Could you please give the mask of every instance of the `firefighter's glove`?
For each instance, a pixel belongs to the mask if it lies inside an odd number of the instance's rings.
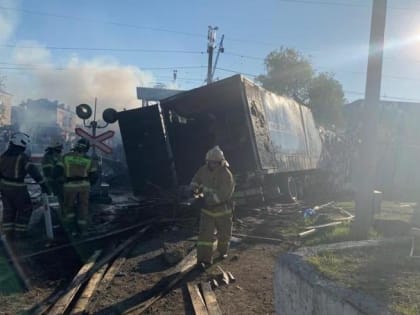
[[[196,183],[191,183],[190,186],[190,190],[194,198],[198,198],[203,197],[203,187],[200,185]]]
[[[49,188],[47,184],[44,183],[40,184],[40,185],[42,193],[49,195],[52,193],[50,188]]]

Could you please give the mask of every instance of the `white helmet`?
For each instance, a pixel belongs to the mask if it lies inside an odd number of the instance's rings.
[[[19,132],[20,133],[16,133],[11,136],[10,142],[15,145],[18,146],[25,148],[30,144],[30,138],[27,134]]]
[[[223,165],[229,166],[229,165],[226,160],[223,152],[220,148],[219,146],[215,146],[207,152],[206,157],[206,161],[220,162]]]

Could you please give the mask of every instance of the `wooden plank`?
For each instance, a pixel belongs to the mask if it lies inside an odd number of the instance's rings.
[[[216,296],[211,288],[211,286],[209,282],[204,282],[206,283],[201,283],[201,287],[203,294],[204,299],[207,307],[208,313],[210,315],[221,315],[222,313],[220,308],[217,302]]]
[[[121,267],[125,262],[127,258],[127,256],[132,249],[134,245],[133,243],[131,246],[129,246],[121,252],[121,253],[116,259],[105,273],[96,290],[99,292],[102,292],[108,289],[112,282],[116,274],[117,274]],[[93,310],[96,306],[98,299],[94,302],[89,304],[88,308],[86,311],[87,314],[90,314],[92,309]]]
[[[90,299],[94,293],[100,282],[109,264],[105,264],[102,268],[95,273],[89,281],[78,299],[76,305],[75,305],[70,313],[72,315],[81,315],[85,313],[86,309],[89,304]]]
[[[254,235],[249,235],[237,233],[232,233],[232,236],[248,239],[252,239],[265,241],[276,242],[282,242],[286,241],[284,239],[274,238],[265,237]]]
[[[126,260],[128,255],[132,248],[132,246],[126,248],[114,262],[110,267],[104,276],[100,284],[100,289],[106,289],[110,284],[120,269],[123,264],[124,264]]]
[[[236,279],[230,271],[227,272],[230,282],[235,282],[236,280]]]
[[[223,270],[221,266],[218,265],[217,268],[221,271],[222,275],[222,282],[227,285],[229,285],[229,278],[227,273]]]
[[[151,225],[148,225],[129,238],[121,244],[112,252],[106,255],[95,264],[89,271],[79,278],[78,278],[76,282],[67,288],[54,293],[42,301],[28,312],[32,315],[39,315],[44,314],[50,307],[53,304],[60,299],[60,297],[70,291],[72,287],[80,284],[81,285],[88,281],[90,277],[100,269],[104,265],[117,256],[124,249],[132,244],[138,239],[149,229]]]
[[[141,314],[144,312],[152,305],[161,298],[167,293],[186,276],[189,272],[193,270],[197,264],[197,254],[195,248],[179,263],[172,270],[174,271],[166,276],[169,277],[176,275],[165,287],[159,289],[158,293],[152,297],[145,301],[128,309],[121,313],[122,315],[131,314]]]
[[[74,285],[80,277],[84,275],[92,268],[100,254],[102,250],[97,250],[89,259],[87,263],[83,265],[75,277],[70,285],[71,289],[69,290],[62,296],[56,302],[48,313],[50,315],[63,315],[66,310],[70,304],[80,288],[82,284],[81,283]]]
[[[298,234],[299,237],[305,237],[312,234],[316,232],[316,229],[312,229],[305,231]]]
[[[191,300],[195,314],[196,315],[208,315],[207,307],[206,306],[203,298],[197,285],[193,285],[192,283],[187,283],[187,286],[188,290]]]
[[[310,226],[306,227],[306,229],[316,229],[328,227],[339,225],[343,223],[344,222],[339,221],[337,222],[333,222],[325,224],[320,225]]]

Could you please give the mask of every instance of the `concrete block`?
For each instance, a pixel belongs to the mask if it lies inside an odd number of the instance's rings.
[[[275,266],[274,279],[274,284],[275,306],[276,314],[283,315],[358,315],[394,315],[387,308],[371,297],[363,293],[346,288],[325,278],[314,269],[305,259],[323,251],[335,251],[365,247],[390,245],[395,243],[399,244],[409,241],[409,238],[398,238],[400,239],[380,240],[372,240],[356,242],[346,242],[326,245],[309,248],[303,248],[296,252],[283,254],[278,258]]]

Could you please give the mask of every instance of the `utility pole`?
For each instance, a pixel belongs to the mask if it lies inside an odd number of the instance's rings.
[[[373,222],[373,192],[375,188],[376,168],[376,160],[377,158],[375,149],[377,137],[378,111],[380,104],[380,98],[382,71],[384,41],[386,18],[387,0],[373,0],[369,54],[364,106],[362,121],[363,121],[360,138],[362,142],[360,148],[358,158],[358,171],[356,178],[357,186],[355,200],[356,212],[355,221],[351,231],[355,239],[366,239]]]
[[[213,58],[213,54],[215,46],[216,36],[216,32],[218,29],[217,25],[216,27],[208,26],[208,45],[207,49],[208,55],[208,67],[207,80],[207,84],[210,84],[212,81],[212,76]]]
[[[177,70],[173,70],[173,82],[176,83],[177,77]]]
[[[222,35],[221,40],[219,44],[218,50],[215,61],[212,72],[211,77],[211,81],[213,81],[214,76],[217,65],[219,59],[220,53],[224,53],[224,48],[223,43],[224,39],[224,35]]]

